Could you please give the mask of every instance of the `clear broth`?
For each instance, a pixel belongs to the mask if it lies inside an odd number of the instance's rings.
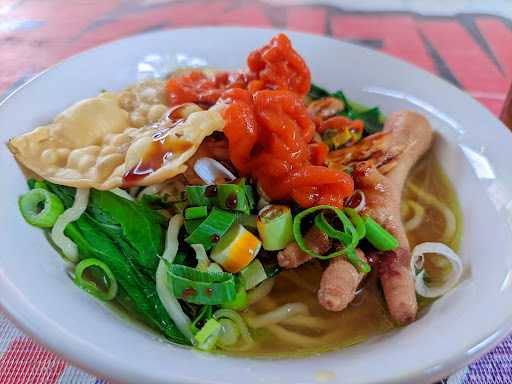
[[[317,300],[317,291],[323,268],[319,262],[313,261],[295,270],[285,271],[278,276],[270,294],[246,310],[252,315],[262,314],[287,303],[300,302],[306,304],[310,312],[306,325],[279,324],[280,330],[265,328],[251,331],[256,342],[256,347],[250,350],[236,353],[254,357],[291,357],[308,355],[337,349],[353,345],[390,331],[396,327],[389,315],[378,281],[374,273],[370,275],[362,286],[353,302],[343,311],[338,313],[327,311],[320,306]],[[417,244],[426,241],[440,241],[445,228],[444,218],[437,210],[424,203],[407,187],[410,181],[450,208],[455,217],[456,227],[452,238],[446,243],[454,249],[458,249],[462,225],[460,209],[456,194],[451,184],[432,154],[429,154],[417,164],[410,174],[405,187],[402,202],[409,198],[425,207],[425,218],[420,226],[408,233],[411,249]],[[432,278],[447,272],[442,268],[437,268],[434,262],[429,268],[427,259],[426,268]],[[419,298],[420,313],[425,310],[432,301]],[[293,332],[292,338],[280,336],[283,330]]]

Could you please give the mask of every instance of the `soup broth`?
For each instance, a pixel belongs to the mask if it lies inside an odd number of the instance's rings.
[[[244,315],[248,317],[264,314],[287,303],[303,303],[309,308],[309,314],[292,317],[282,322],[251,331],[256,342],[256,347],[248,351],[235,352],[258,357],[280,357],[301,356],[350,346],[391,330],[396,327],[388,313],[376,273],[372,272],[362,284],[353,302],[343,312],[329,312],[318,304],[317,292],[323,268],[320,262],[314,260],[294,270],[285,271],[276,277],[274,288],[267,296],[250,306]],[[405,223],[415,215],[404,207],[411,201],[420,205],[425,212],[420,225],[408,232],[411,249],[417,244],[427,241],[442,241],[454,249],[458,249],[462,227],[460,209],[454,189],[432,154],[428,154],[412,171],[404,189],[402,202],[404,206],[402,219]],[[443,277],[446,273],[447,267],[441,258],[435,255],[427,255],[425,266],[429,277],[434,281]],[[420,310],[424,310],[432,301],[419,297]]]

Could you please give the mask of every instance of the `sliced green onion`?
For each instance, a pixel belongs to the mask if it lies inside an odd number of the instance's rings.
[[[249,206],[250,210],[254,208],[256,204],[254,192],[252,186],[244,183],[244,187],[247,199]]]
[[[74,281],[76,285],[90,294],[102,300],[107,301],[114,299],[117,293],[118,289],[117,281],[113,273],[107,265],[98,259],[89,258],[82,261],[76,265],[74,273]],[[86,269],[91,267],[96,267],[102,270],[108,282],[108,288],[106,292],[98,287],[96,283],[86,280],[83,276]]]
[[[189,219],[184,221],[184,226],[187,233],[190,234],[195,231],[200,224],[205,220],[205,218],[202,218],[198,219]]]
[[[344,210],[348,215],[349,216],[351,221],[355,227],[359,240],[363,239],[365,237],[366,233],[366,226],[364,221],[362,218],[355,209],[351,208],[345,208]]]
[[[186,208],[184,212],[185,216],[185,219],[198,219],[206,217],[208,213],[208,209],[207,206],[201,206],[199,207],[192,207]]]
[[[194,337],[198,343],[197,348],[205,351],[209,351],[214,348],[220,333],[222,326],[219,322],[212,318],[213,319],[209,319],[201,329]]]
[[[303,251],[307,253],[311,256],[321,259],[327,259],[344,254],[345,250],[355,249],[359,240],[356,230],[349,218],[345,215],[341,209],[327,205],[322,205],[307,209],[301,212],[295,217],[293,227],[294,236],[299,246],[302,249],[301,243],[308,249]],[[330,237],[340,240],[345,245],[345,249],[324,256],[317,254],[305,246],[303,238],[301,234],[301,219],[317,211],[323,211],[315,217],[314,223],[319,229]],[[333,212],[342,223],[344,231],[337,230],[330,225],[325,218],[324,213],[325,210],[329,210]],[[297,241],[297,237],[299,237],[299,241]]]
[[[444,295],[456,285],[462,276],[464,266],[461,257],[457,254],[449,247],[443,243],[427,242],[415,246],[412,252],[410,265],[412,274],[415,281],[415,285],[416,293],[421,296],[431,298],[435,298]],[[426,254],[435,254],[442,257],[444,261],[448,262],[450,266],[450,272],[446,280],[439,285],[429,284],[425,281],[428,277],[424,267],[424,259]]]
[[[341,209],[326,205],[320,205],[304,210],[295,216],[293,226],[293,233],[298,246],[302,251],[315,258],[322,259],[328,259],[339,256],[344,256],[361,272],[369,271],[370,267],[367,263],[357,257],[355,249],[359,241],[358,234],[355,227]],[[319,229],[323,231],[329,236],[340,240],[345,245],[343,249],[331,253],[327,255],[320,255],[309,248],[305,243],[301,230],[301,222],[307,216],[318,211],[323,211],[328,210],[333,211],[342,223],[346,232],[339,231],[331,227],[321,212],[315,219],[315,225],[320,224]]]
[[[372,270],[371,269],[370,265],[358,257],[356,252],[352,249],[348,249],[345,255],[346,258],[359,272],[364,273],[368,273]]]
[[[243,282],[245,290],[249,290],[257,286],[258,284],[267,279],[267,276],[264,268],[262,264],[259,259],[254,259],[249,265],[240,271],[241,278]]]
[[[245,350],[249,349],[255,345],[254,340],[253,340],[246,324],[242,317],[236,312],[230,309],[221,309],[216,311],[213,315],[213,319],[219,320],[225,318],[232,320],[238,328],[241,336],[244,341],[244,345],[237,350]]]
[[[226,318],[223,318],[218,321],[222,327],[218,338],[217,343],[220,347],[231,347],[235,345],[238,341],[240,336],[240,331],[236,325],[234,321]]]
[[[222,209],[238,211],[242,212],[249,213],[249,204],[247,200],[245,188],[242,186],[235,184],[218,184],[217,187],[217,197],[215,205]]]
[[[263,248],[266,250],[280,250],[285,248],[289,243],[293,241],[293,222],[291,212],[289,207],[282,205],[270,205],[260,210],[256,223],[260,237],[263,243]]]
[[[340,240],[345,245],[351,244],[354,238],[353,234],[350,234],[346,231],[342,231],[338,230],[331,226],[325,217],[324,212],[321,212],[315,216],[314,222],[315,226],[330,237],[336,239]],[[343,212],[340,218],[342,222],[345,229],[350,227],[349,220]]]
[[[226,309],[230,309],[238,311],[240,311],[244,309],[248,306],[248,295],[246,290],[243,284],[240,284],[239,288],[234,299],[232,301],[222,304],[221,307]]]
[[[215,188],[214,186],[200,185],[194,185],[192,186],[187,186],[185,190],[188,202],[192,206],[210,206],[214,196],[210,197],[207,196],[207,188]]]
[[[247,182],[245,178],[241,178],[239,182],[237,184],[244,189],[249,209],[253,209],[255,207],[256,203],[254,192],[254,190],[251,185],[247,184]]]
[[[238,222],[245,227],[253,228],[256,229],[257,227],[257,216],[255,215],[241,214],[238,217]]]
[[[218,242],[221,237],[225,234],[235,221],[236,217],[234,214],[214,207],[208,216],[185,240],[188,244],[202,244],[206,250],[211,249],[214,243]]]
[[[369,216],[364,216],[363,219],[365,223],[366,229],[366,238],[377,250],[382,251],[388,251],[396,249],[399,245],[398,239],[391,234]]]
[[[29,224],[42,228],[50,228],[54,225],[58,218],[64,211],[64,206],[57,196],[45,189],[36,187],[23,195],[22,196],[19,201],[19,208],[23,217]]]
[[[168,266],[168,271],[170,283],[175,296],[190,303],[216,305],[223,304],[232,301],[236,295],[236,286],[233,274],[221,272],[202,272],[192,268],[182,265],[173,265]]]

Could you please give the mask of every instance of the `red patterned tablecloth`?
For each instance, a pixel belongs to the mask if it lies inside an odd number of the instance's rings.
[[[332,5],[303,4],[299,1],[268,2],[235,0],[208,1],[130,0],[55,0],[0,0],[0,99],[43,69],[73,54],[113,39],[154,30],[203,25],[238,25],[282,28],[326,35],[372,48],[403,59],[438,75],[469,93],[494,113],[499,114],[512,80],[512,21],[501,16],[480,14],[457,14],[449,16],[426,16],[411,12],[355,11]],[[77,384],[99,383],[104,382],[79,370],[35,343],[20,332],[0,314],[0,384],[50,384],[54,383]],[[512,383],[512,338],[509,338],[489,354],[445,381],[451,384],[472,383]],[[80,86],[80,78],[74,86]]]

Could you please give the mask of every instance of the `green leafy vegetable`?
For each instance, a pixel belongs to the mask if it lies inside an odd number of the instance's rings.
[[[146,206],[122,198],[110,192],[104,191],[91,190],[90,204],[107,214],[112,218],[114,222],[119,224],[123,231],[123,234],[126,240],[137,252],[135,256],[137,262],[143,267],[151,272],[155,272],[159,260],[157,256],[161,254],[163,247],[163,230],[160,224],[165,222],[165,219],[160,215]]]
[[[381,131],[383,129],[383,125],[385,118],[378,107],[369,108],[363,105],[348,99],[341,90],[331,93],[322,88],[312,84],[308,94],[311,99],[315,100],[326,97],[333,97],[338,99],[344,103],[345,107],[343,111],[339,113],[353,120],[358,119],[364,121],[365,133],[368,135]]]
[[[182,334],[174,324],[157,296],[155,281],[150,278],[138,267],[137,252],[124,237],[122,228],[113,221],[111,217],[96,206],[91,206],[91,201],[87,212],[77,220],[66,227],[65,234],[77,245],[81,259],[95,258],[105,263],[111,270],[119,285],[117,300],[124,306],[147,324],[159,330],[173,342],[187,345],[191,343]],[[46,187],[58,196],[66,208],[73,204],[75,189],[46,182]],[[155,219],[155,215],[149,214],[147,220]],[[125,198],[124,202],[129,203]]]
[[[176,297],[191,303],[215,305],[221,304],[232,301],[236,295],[236,286],[233,274],[221,272],[201,272],[196,269],[181,265],[177,265],[171,264],[168,269],[170,286]]]
[[[344,105],[344,109],[343,112],[348,112],[350,111],[346,109],[349,108],[349,102],[347,98],[345,97],[344,93],[340,90],[338,90],[331,94],[330,96],[340,100],[343,104]]]
[[[369,135],[381,131],[383,128],[383,124],[381,120],[381,113],[378,107],[367,109],[359,113],[352,110],[349,114],[349,116],[352,120],[359,119],[364,122],[364,127],[365,133]]]
[[[180,265],[184,265],[187,257],[187,252],[182,250],[178,250],[173,263],[176,264]]]
[[[314,84],[311,84],[311,86],[308,95],[311,99],[316,100],[321,98],[330,96],[330,93],[325,90],[322,88]]]

